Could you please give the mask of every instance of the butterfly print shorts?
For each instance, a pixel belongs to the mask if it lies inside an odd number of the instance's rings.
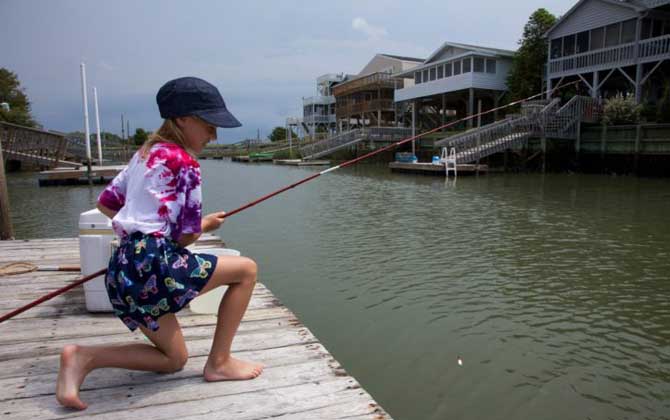
[[[209,280],[217,264],[217,257],[212,255],[193,253],[169,239],[136,232],[122,239],[119,247],[114,251],[109,263],[105,283],[107,291],[115,313],[131,331],[143,326],[153,331],[159,330],[157,319],[167,313],[176,313],[196,297]]]

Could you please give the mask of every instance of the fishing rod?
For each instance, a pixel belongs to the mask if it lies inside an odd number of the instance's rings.
[[[447,128],[462,122],[528,101],[545,94],[545,91],[526,98],[511,102],[505,105],[453,121],[416,135],[401,140],[340,164],[316,173],[257,199],[229,212],[225,213],[226,218],[245,210],[284,192],[335,170],[350,166],[370,157],[376,155],[385,151],[402,145],[442,129]],[[44,296],[30,303],[1,316],[0,317],[0,323],[1,323],[37,305],[64,293],[107,272],[106,268],[84,277],[77,281]],[[550,96],[560,88],[580,83],[582,81],[577,81],[559,85],[551,91]]]

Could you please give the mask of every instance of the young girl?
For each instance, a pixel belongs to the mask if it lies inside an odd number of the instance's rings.
[[[232,341],[251,297],[256,280],[257,268],[255,262],[248,258],[190,253],[185,247],[196,241],[202,232],[214,231],[224,222],[224,212],[214,213],[201,217],[201,182],[199,165],[195,157],[210,140],[216,139],[216,127],[236,127],[241,125],[229,111],[216,87],[201,79],[187,77],[169,81],[158,91],[157,100],[164,123],[132,158],[126,169],[119,174],[101,194],[98,200],[98,209],[113,220],[113,229],[121,238],[120,245],[110,259],[105,284],[115,313],[131,331],[139,328],[153,344],[134,344],[115,346],[90,346],[66,345],[62,351],[56,393],[57,400],[64,406],[84,410],[87,406],[79,397],[79,389],[87,374],[96,368],[111,367],[160,372],[175,372],[181,370],[187,361],[188,355],[181,329],[175,314],[197,296],[222,285],[229,286],[219,306],[217,324],[210,353],[204,368],[204,379],[208,381],[251,379],[257,377],[263,369],[263,365],[232,358],[231,352]]]

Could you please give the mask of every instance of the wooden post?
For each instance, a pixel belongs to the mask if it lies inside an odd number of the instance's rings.
[[[14,239],[14,236],[11,222],[9,204],[8,192],[5,175],[4,160],[1,140],[0,142],[0,240]]]
[[[471,118],[474,113],[474,90],[475,89],[471,88],[469,90],[469,94],[467,110],[467,116]],[[467,128],[469,129],[473,127],[473,120],[474,119],[470,118],[467,121]]]
[[[601,168],[601,172],[604,172],[605,154],[606,148],[607,126],[608,125],[603,124],[601,134],[601,147],[600,154]]]
[[[412,137],[415,137],[416,135],[416,101],[412,101]],[[415,155],[415,140],[413,139],[411,143],[412,147],[412,154]]]
[[[581,144],[581,120],[577,120],[577,125],[576,140],[575,145],[576,161],[577,167],[579,167],[579,163]]]
[[[641,137],[642,131],[642,127],[639,123],[636,127],[636,134],[634,150],[634,174],[636,174],[637,176],[638,170],[639,159],[640,147]]]
[[[547,143],[546,136],[543,129],[541,140],[542,160],[542,173],[545,173],[546,169],[546,157]]]

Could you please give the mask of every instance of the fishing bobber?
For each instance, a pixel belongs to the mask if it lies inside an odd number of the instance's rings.
[[[98,210],[94,209],[80,214],[79,223],[79,240],[81,273],[85,276],[96,272],[108,266],[112,251],[112,242],[115,238],[110,219]],[[112,312],[113,308],[109,300],[104,281],[104,274],[84,283],[84,288],[86,307],[90,312]]]

